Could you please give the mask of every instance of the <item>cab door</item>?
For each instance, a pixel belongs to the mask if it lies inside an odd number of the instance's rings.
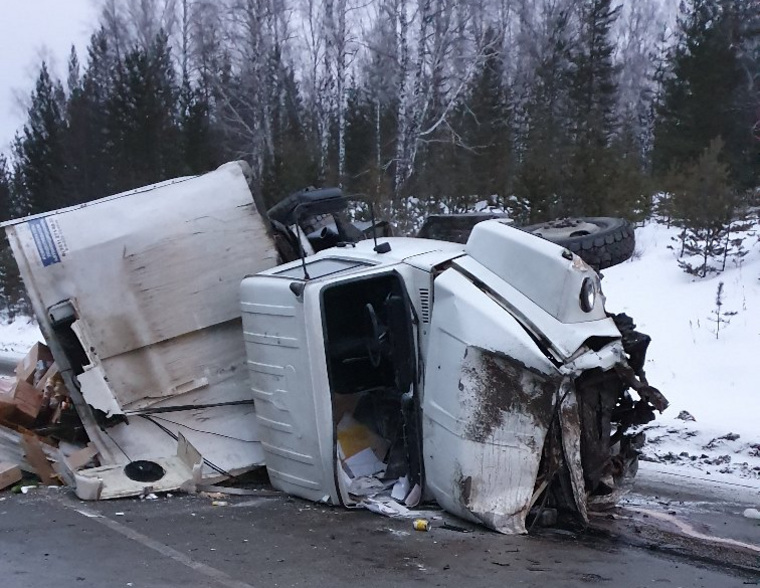
[[[274,487],[289,494],[310,500],[339,503],[334,481],[332,410],[322,347],[322,333],[319,324],[319,284],[305,287],[301,298],[293,293],[290,280],[262,275],[245,278],[241,286],[243,329],[252,397],[255,402],[258,431],[270,480]],[[309,329],[315,318],[317,327]]]
[[[422,408],[423,450],[427,491],[449,512],[505,533],[525,533],[525,522],[534,494],[545,438],[550,425],[561,379],[557,371],[518,322],[488,294],[453,266],[440,274],[434,282],[434,298],[425,371]]]

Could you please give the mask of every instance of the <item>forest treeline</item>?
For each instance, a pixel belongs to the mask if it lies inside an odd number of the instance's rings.
[[[57,79],[43,61],[28,100],[28,118],[15,137],[9,157],[0,155],[0,214],[4,220],[67,206],[173,177],[205,172],[232,158],[250,162],[256,185],[268,205],[305,186],[342,185],[348,192],[365,194],[384,206],[402,228],[410,197],[432,208],[444,202],[449,210],[465,210],[484,199],[507,208],[523,222],[537,222],[560,216],[621,216],[637,220],[650,214],[657,190],[670,194],[659,202],[668,217],[702,227],[730,217],[739,205],[753,197],[760,173],[760,0],[683,0],[676,15],[657,0],[102,0],[99,23],[83,56],[71,48],[65,80]],[[2,263],[8,284],[12,270]]]

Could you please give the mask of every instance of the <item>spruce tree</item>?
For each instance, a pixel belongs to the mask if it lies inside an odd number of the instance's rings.
[[[374,168],[376,159],[375,154],[375,114],[373,110],[373,105],[364,91],[353,82],[347,91],[346,128],[346,163],[347,185],[348,189],[355,192],[372,193],[376,184],[377,172]]]
[[[18,267],[4,234],[0,240],[0,306],[11,320],[19,311],[28,314],[30,310],[24,287],[20,277]],[[16,201],[12,172],[4,155],[0,152],[0,222],[16,218],[22,215]]]
[[[566,186],[569,213],[594,216],[603,215],[608,209],[606,202],[610,196],[610,184],[614,168],[613,154],[609,149],[611,141],[617,129],[617,85],[618,67],[614,62],[615,47],[610,33],[621,8],[612,6],[612,0],[584,0],[581,4],[581,18],[578,42],[571,52],[570,93],[570,129],[572,144],[571,163]]]
[[[304,123],[305,115],[297,81],[292,66],[283,59],[279,49],[275,48],[269,57],[269,90],[268,94],[272,143],[271,150],[267,155],[264,166],[263,194],[266,205],[271,205],[293,192],[308,186],[317,184],[317,168],[316,139],[312,142]]]
[[[748,161],[754,141],[751,135],[747,112],[740,106],[742,91],[748,79],[739,62],[741,39],[738,33],[736,7],[741,4],[740,0],[685,0],[678,24],[678,40],[669,57],[670,75],[664,81],[662,99],[655,130],[654,159],[655,171],[662,175],[674,166],[690,165],[717,137],[725,141],[725,158],[730,168],[732,179],[746,185],[753,182],[746,173],[753,164]]]
[[[63,180],[66,170],[64,136],[66,129],[66,122],[64,118],[65,98],[62,85],[50,76],[46,63],[43,62],[31,98],[27,122],[14,141],[13,148],[15,159],[15,167],[21,193],[16,196],[20,214],[32,214],[60,208],[69,204]]]
[[[467,150],[461,150],[461,156],[466,158],[468,165],[467,188],[474,194],[484,199],[493,195],[507,196],[512,169],[511,147],[512,135],[509,99],[502,63],[501,42],[495,30],[489,29],[486,34],[486,47],[481,66],[471,82],[469,91],[466,96],[466,108],[461,117],[462,122],[461,137]]]
[[[115,169],[108,152],[107,115],[108,102],[113,90],[115,72],[118,60],[104,30],[100,29],[91,36],[88,48],[88,59],[83,73],[79,75],[79,62],[73,47],[69,62],[68,99],[66,105],[66,116],[69,125],[65,137],[67,168],[65,180],[67,193],[72,203],[89,201],[117,191],[114,175]]]
[[[729,167],[721,160],[723,153],[723,141],[716,138],[694,163],[671,171],[667,183],[671,198],[669,205],[676,224],[681,227],[679,266],[688,273],[704,279],[708,274],[722,271],[725,267],[725,258],[730,242],[730,230],[737,198],[730,184]]]
[[[539,58],[528,92],[528,96],[521,115],[525,129],[522,135],[519,157],[520,165],[517,172],[515,190],[518,196],[530,204],[530,222],[539,222],[570,214],[570,207],[565,198],[565,177],[570,144],[568,119],[569,99],[568,95],[570,64],[570,32],[569,15],[567,11],[561,11],[546,25],[550,30],[544,54]]]
[[[134,48],[125,55],[116,68],[112,89],[107,105],[107,118],[108,148],[116,190],[124,190],[174,177],[183,173],[181,141],[178,120],[178,90],[167,37],[162,30],[148,49]]]
[[[221,163],[221,147],[219,143],[219,137],[215,134],[211,118],[211,105],[207,94],[201,86],[196,86],[184,75],[179,94],[179,128],[182,140],[182,154],[184,166],[188,173],[197,174],[212,170]]]
[[[12,198],[11,188],[12,184],[11,179],[11,174],[6,157],[0,152],[0,222],[9,220],[16,217],[15,208]]]

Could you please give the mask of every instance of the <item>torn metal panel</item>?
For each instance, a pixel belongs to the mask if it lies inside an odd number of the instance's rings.
[[[104,413],[108,418],[116,414],[123,414],[121,407],[115,399],[109,386],[103,369],[101,365],[90,365],[85,367],[84,371],[76,377],[85,400],[91,407]]]
[[[561,403],[559,413],[564,460],[570,479],[576,510],[583,523],[588,523],[588,509],[587,498],[583,474],[581,451],[581,426],[576,393],[569,379],[564,381],[560,393]]]
[[[57,361],[90,438],[97,444],[104,464],[120,463],[124,451],[133,458],[171,457],[174,451],[176,433],[184,432],[209,460],[225,471],[241,471],[263,462],[263,453],[257,439],[255,413],[252,404],[242,411],[238,403],[253,402],[245,368],[245,352],[240,325],[239,284],[244,276],[276,265],[277,251],[253,199],[244,163],[234,162],[202,176],[178,179],[4,225],[43,333]],[[173,408],[175,412],[160,416],[162,428],[137,416],[143,411]]]
[[[502,308],[515,317],[521,324],[544,342],[555,354],[560,361],[569,360],[589,338],[598,338],[611,340],[620,338],[620,334],[613,320],[606,317],[567,325],[544,310],[505,279],[469,256],[465,256],[456,259],[453,263],[462,273],[480,284],[482,288],[498,301]],[[580,285],[573,281],[578,290],[568,287],[563,295],[570,297],[577,302]],[[549,246],[558,247],[547,242]],[[523,261],[527,267],[528,262]]]
[[[132,462],[103,466],[79,471],[74,474],[76,495],[83,500],[101,500],[143,495],[154,492],[163,492],[179,490],[193,492],[201,481],[203,462],[202,456],[181,434],[177,441],[176,455],[170,458],[164,457],[155,459],[151,462]],[[156,471],[155,476],[145,475],[146,465],[150,465],[150,469]],[[142,480],[139,478],[153,478],[157,476],[157,479]],[[134,475],[133,470],[144,475]],[[143,466],[131,469],[130,466]]]
[[[456,271],[447,270],[437,280],[423,404],[425,473],[428,490],[447,511],[504,533],[523,533],[536,482],[544,444],[561,378],[547,358],[543,356],[525,331],[492,300]]]
[[[473,517],[487,526],[503,533],[525,533],[525,524],[539,467],[542,449],[551,418],[556,390],[556,382],[539,373],[529,370],[515,360],[476,348],[468,347],[462,366],[463,373],[459,385],[463,410],[470,415],[465,427],[466,441],[471,441],[472,460],[460,462],[460,500],[462,505]]]

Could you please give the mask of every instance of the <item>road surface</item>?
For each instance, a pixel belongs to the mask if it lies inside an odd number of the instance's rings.
[[[0,376],[13,376],[15,373],[15,368],[19,360],[22,359],[22,356],[6,352],[0,352]]]
[[[177,495],[150,500],[129,499],[92,503],[79,502],[69,491],[42,488],[25,495],[0,494],[0,575],[3,588],[27,588],[31,586],[80,587],[216,587],[239,588],[282,586],[310,586],[363,588],[424,585],[460,588],[508,586],[577,588],[596,585],[632,588],[663,586],[698,588],[744,588],[760,581],[760,574],[701,563],[589,534],[585,536],[564,532],[544,532],[539,536],[503,536],[459,522],[468,532],[441,528],[442,521],[431,518],[431,532],[415,532],[410,521],[391,519],[360,510],[325,507],[286,497]]]

